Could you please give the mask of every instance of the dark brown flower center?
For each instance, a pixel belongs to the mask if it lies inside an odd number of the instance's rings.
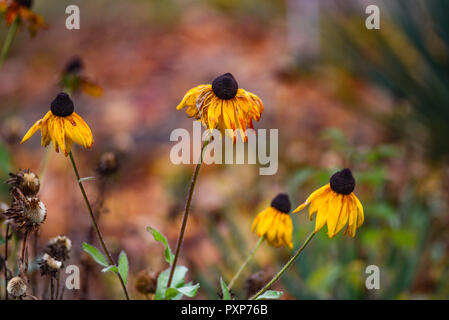
[[[273,199],[270,206],[276,209],[281,212],[285,213],[289,213],[291,209],[291,205],[288,194],[280,193]]]
[[[234,98],[236,96],[238,89],[238,84],[237,82],[231,73],[226,73],[216,78],[212,83],[212,89],[216,96],[218,96],[220,99],[227,100]]]
[[[79,57],[75,56],[77,57],[73,57],[66,66],[65,70],[65,74],[66,73],[78,74],[84,67],[84,65],[82,61]]]
[[[22,6],[24,6],[28,8],[31,8],[33,4],[33,0],[16,0],[16,2]]]
[[[335,173],[330,179],[330,185],[331,189],[337,193],[345,195],[348,195],[352,193],[355,187],[355,180],[350,169],[346,168],[342,170]]]
[[[74,105],[68,94],[63,92],[58,94],[51,104],[51,110],[52,112],[55,116],[64,117],[71,115],[74,111]]]

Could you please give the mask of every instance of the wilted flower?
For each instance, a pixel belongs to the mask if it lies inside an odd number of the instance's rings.
[[[64,153],[67,156],[71,149],[73,142],[74,142],[86,148],[90,148],[94,142],[91,130],[84,120],[79,115],[74,112],[74,105],[67,93],[59,93],[51,104],[51,109],[43,118],[39,120],[31,127],[22,140],[21,143],[26,141],[40,129],[42,137],[41,142],[42,146],[46,146],[52,141],[56,152],[58,152],[60,148]]]
[[[46,219],[46,209],[44,204],[36,197],[29,197],[13,192],[13,199],[12,204],[10,208],[6,210],[4,214],[14,225],[17,230],[29,231],[33,231],[37,230],[40,226]]]
[[[104,176],[110,175],[116,173],[119,167],[119,165],[118,158],[116,154],[112,152],[106,152],[101,155],[97,165],[97,172]]]
[[[48,243],[45,249],[45,252],[49,254],[50,256],[55,258],[55,259],[63,262],[64,261],[68,259],[69,259],[69,255],[72,248],[72,243],[70,239],[68,237],[64,236],[56,236],[58,237],[51,238]]]
[[[238,87],[238,84],[232,74],[227,73],[218,77],[210,84],[204,85],[200,85],[188,91],[181,102],[177,107],[177,111],[186,107],[186,111],[187,115],[201,121],[204,126],[208,129],[214,129],[218,127],[222,134],[226,133],[232,137],[235,143],[237,135],[237,130],[239,130],[243,140],[247,141],[246,127],[253,129],[252,120],[259,121],[264,109],[264,105],[259,97]]]
[[[5,13],[5,20],[7,25],[11,25],[17,18],[21,22],[27,23],[29,32],[33,37],[39,29],[44,28],[48,28],[43,18],[30,10],[33,4],[33,0],[0,0],[0,13]]]
[[[101,87],[90,80],[85,76],[81,74],[84,68],[84,65],[80,57],[73,57],[68,63],[65,68],[63,73],[61,83],[62,87],[67,89],[74,93],[80,90],[85,93],[93,97],[99,97],[103,94],[103,90]]]
[[[33,172],[29,168],[25,170],[20,170],[17,174],[9,173],[10,178],[5,182],[13,188],[16,188],[20,190],[24,196],[35,196],[39,192],[40,186],[40,182],[38,176]]]
[[[291,249],[293,248],[292,238],[293,224],[289,212],[291,208],[291,204],[287,194],[278,194],[272,201],[270,206],[258,214],[254,220],[252,227],[252,231],[255,231],[259,237],[265,237],[269,244],[276,247],[285,246]]]
[[[62,262],[50,256],[49,254],[45,253],[38,263],[41,274],[42,275],[47,275],[51,277],[55,277],[62,266]]]
[[[315,228],[315,232],[319,231],[327,222],[328,236],[332,238],[348,223],[347,227],[344,233],[354,238],[357,229],[364,223],[364,214],[362,205],[353,192],[355,185],[355,180],[350,169],[346,168],[335,173],[331,178],[329,183],[313,192],[306,201],[295,209],[293,213],[298,212],[310,204],[309,211],[309,216],[311,221],[314,213],[317,213]]]
[[[8,294],[18,298],[18,297],[22,297],[26,294],[27,288],[27,284],[21,277],[17,276],[15,277],[14,277],[8,282],[7,287]]]

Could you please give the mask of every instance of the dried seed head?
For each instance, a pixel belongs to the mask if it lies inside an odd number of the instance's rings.
[[[102,154],[98,162],[97,167],[97,172],[105,176],[110,175],[116,173],[119,167],[119,165],[118,158],[116,154],[112,152],[107,152]]]
[[[45,206],[42,201],[35,197],[31,198],[27,198],[27,204],[24,208],[24,215],[30,222],[34,224],[39,225],[45,220],[46,216],[46,210]]]
[[[64,261],[68,259],[69,259],[69,255],[72,247],[72,243],[70,239],[68,237],[64,236],[58,236],[49,240],[49,241],[45,250],[45,252],[49,254],[51,256],[60,261]]]
[[[237,82],[231,73],[226,73],[216,78],[212,83],[212,89],[216,96],[220,98],[221,99],[228,100],[233,98],[236,96],[238,89],[238,84]]]
[[[273,199],[270,206],[276,209],[281,212],[285,213],[289,213],[291,209],[291,205],[288,194],[280,193]]]
[[[25,295],[27,290],[27,285],[25,281],[20,277],[16,276],[18,277],[14,277],[8,282],[7,286],[7,290],[9,294],[15,297],[21,297]]]
[[[39,192],[40,186],[40,182],[38,176],[33,172],[29,168],[25,170],[20,170],[17,174],[9,173],[10,179],[7,180],[7,183],[13,188],[17,188],[21,191],[23,195],[28,196],[35,196]]]
[[[42,275],[48,275],[52,277],[56,277],[57,273],[61,268],[62,266],[62,262],[50,256],[49,254],[45,253],[39,262],[39,266],[41,274]]]
[[[84,65],[80,57],[76,56],[69,61],[65,68],[65,73],[77,74],[83,70],[84,66]]]
[[[51,105],[51,110],[52,112],[55,116],[64,117],[71,115],[74,111],[74,105],[72,101],[67,93],[61,92],[56,97],[52,102]]]
[[[34,231],[39,228],[41,224],[45,221],[46,217],[46,209],[44,204],[36,197],[26,197],[22,196],[17,193],[13,193],[13,202],[10,208],[6,211],[4,215],[12,222],[17,230]]]
[[[137,274],[135,288],[136,286],[137,291],[143,294],[154,294],[156,291],[157,285],[157,281],[159,274],[159,272],[155,272],[146,270],[142,270]]]
[[[337,193],[345,195],[348,195],[352,193],[355,187],[355,180],[350,169],[346,168],[342,170],[335,173],[330,179],[330,185],[331,189]]]

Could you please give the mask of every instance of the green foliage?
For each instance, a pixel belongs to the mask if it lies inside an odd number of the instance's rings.
[[[147,227],[147,231],[151,234],[152,234],[155,240],[162,243],[164,245],[165,249],[165,258],[167,262],[171,265],[172,265],[174,259],[174,255],[171,249],[165,236],[164,236],[157,230],[151,227]]]
[[[154,299],[157,300],[180,300],[184,296],[191,298],[195,297],[200,286],[199,284],[193,285],[193,282],[185,283],[185,277],[189,269],[184,266],[176,266],[173,276],[171,286],[167,288],[170,271],[171,271],[171,267],[165,270],[159,274],[157,282],[157,287]],[[174,256],[166,238],[166,237],[157,230],[151,227],[147,227],[147,231],[153,236],[155,240],[163,244],[165,248],[165,260],[171,265],[173,264]]]
[[[227,286],[225,282],[223,280],[221,276],[220,278],[220,284],[222,292],[222,300],[231,300],[231,296]]]
[[[83,250],[89,254],[97,263],[105,267],[109,267],[109,264],[106,259],[104,255],[95,247],[89,244],[85,243],[83,243]]]
[[[104,272],[111,272],[119,274],[126,286],[129,270],[129,265],[126,253],[122,250],[119,256],[118,262],[118,266],[109,264],[105,256],[95,247],[87,243],[83,243],[83,250],[89,254],[98,264],[104,267],[101,271]]]
[[[271,299],[279,299],[283,294],[284,293],[280,291],[268,290],[267,291],[258,297],[257,296],[256,300]]]

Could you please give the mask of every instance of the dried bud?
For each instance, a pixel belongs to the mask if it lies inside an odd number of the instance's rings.
[[[155,272],[146,270],[142,270],[137,274],[135,288],[136,286],[137,291],[145,295],[149,294],[153,294],[156,292],[157,284],[157,279],[159,275],[159,272]]]
[[[247,293],[248,298],[252,296],[258,292],[270,279],[269,275],[264,271],[262,270],[253,274],[246,280],[245,285],[245,289]]]
[[[72,242],[71,241],[68,237],[64,236],[58,236],[49,240],[49,241],[45,250],[45,252],[49,254],[52,257],[60,261],[64,261],[68,259],[69,259],[69,254],[71,250],[72,246]]]
[[[27,285],[25,281],[20,277],[19,278],[18,276],[13,278],[8,282],[7,286],[7,290],[9,294],[15,297],[21,297],[25,295],[27,290]]]
[[[21,191],[23,195],[28,196],[35,196],[39,192],[40,186],[40,182],[38,177],[35,173],[30,171],[29,169],[19,171],[17,174],[10,173],[10,178],[6,182],[13,188],[17,188]]]
[[[41,274],[42,275],[48,275],[52,277],[56,277],[57,273],[61,268],[62,266],[62,262],[55,259],[49,255],[50,254],[45,253],[39,262],[39,266]]]
[[[110,175],[116,173],[119,167],[119,163],[116,154],[112,152],[107,152],[102,154],[98,162],[97,168],[97,172],[104,176]]]

